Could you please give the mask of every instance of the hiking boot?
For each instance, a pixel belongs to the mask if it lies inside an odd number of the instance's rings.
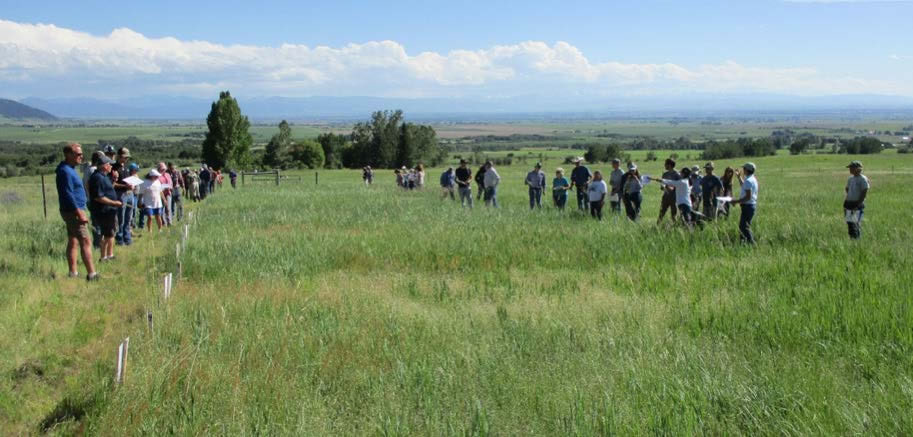
[[[87,275],[86,279],[88,283],[89,282],[98,281],[100,278],[99,274],[97,272]]]

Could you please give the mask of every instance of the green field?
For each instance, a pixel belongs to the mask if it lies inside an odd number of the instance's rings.
[[[116,124],[99,126],[33,125],[0,125],[0,140],[36,143],[51,143],[73,141],[92,144],[100,140],[107,140],[111,141],[120,140],[133,136],[143,140],[178,141],[190,138],[194,138],[202,142],[207,130],[206,124],[194,125],[128,124],[120,122]],[[255,125],[250,127],[250,132],[255,142],[266,143],[278,130],[277,126]],[[307,138],[316,137],[321,131],[319,127],[305,126],[293,126],[293,131],[296,138]]]
[[[501,209],[464,209],[440,198],[435,185],[440,170],[429,171],[429,190],[405,193],[394,188],[392,172],[379,170],[375,187],[363,187],[358,171],[320,171],[318,186],[311,171],[277,188],[269,182],[250,183],[190,207],[197,216],[182,260],[184,274],[168,302],[161,299],[160,276],[175,269],[178,232],[141,236],[130,249],[115,249],[119,260],[103,266],[101,283],[65,279],[62,223],[54,210],[56,197],[49,189],[50,219],[43,220],[37,178],[0,180],[0,375],[0,421],[6,434],[33,434],[44,428],[64,434],[118,435],[129,434],[479,435],[714,434],[835,434],[904,435],[913,431],[913,259],[913,221],[908,204],[913,155],[886,154],[860,157],[825,155],[780,156],[757,159],[761,201],[754,228],[760,243],[752,248],[739,245],[735,218],[714,223],[697,232],[655,224],[660,193],[654,184],[646,188],[642,222],[611,217],[600,223],[574,211],[528,211],[523,166],[502,167]],[[849,159],[862,159],[872,183],[861,242],[849,242],[840,210]],[[116,345],[127,335],[131,339],[126,384],[112,385]],[[659,175],[661,162],[642,163],[642,173]],[[155,331],[149,332],[143,315],[155,314]],[[557,156],[544,162],[549,171],[560,163]]]

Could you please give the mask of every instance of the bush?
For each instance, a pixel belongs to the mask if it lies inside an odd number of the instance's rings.
[[[290,151],[290,153],[295,163],[300,167],[306,167],[310,169],[320,168],[323,167],[325,157],[322,146],[318,143],[312,140],[304,140],[293,145]]]

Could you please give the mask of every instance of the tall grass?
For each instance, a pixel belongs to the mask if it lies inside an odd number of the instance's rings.
[[[906,206],[913,161],[898,155],[863,158],[872,183],[862,241],[849,242],[840,209],[847,157],[822,156],[778,157],[758,159],[761,203],[754,227],[760,243],[752,249],[738,244],[737,216],[694,232],[654,223],[660,199],[656,185],[647,186],[642,222],[632,223],[620,216],[598,222],[575,211],[528,211],[521,167],[502,168],[501,210],[465,210],[439,195],[434,183],[424,192],[402,192],[392,187],[392,174],[378,174],[376,187],[364,187],[356,171],[321,172],[320,183],[260,184],[223,192],[203,204],[183,259],[184,277],[167,303],[149,286],[129,295],[133,303],[156,313],[156,331],[149,333],[140,319],[119,328],[132,339],[128,384],[106,394],[83,422],[90,433],[276,434],[582,434],[710,433],[717,434],[903,434],[913,429],[913,322],[909,241],[913,222]],[[167,253],[144,261],[143,280],[148,282],[174,266],[173,241]],[[27,265],[4,259],[21,275],[31,274]],[[644,163],[643,173],[660,174],[659,163]]]

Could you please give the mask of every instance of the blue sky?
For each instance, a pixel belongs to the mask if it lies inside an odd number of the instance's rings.
[[[0,2],[0,87],[17,97],[46,93],[116,97],[126,94],[208,94],[223,86],[250,95],[488,96],[516,95],[544,89],[562,93],[641,94],[697,92],[762,92],[817,95],[859,93],[913,95],[913,1],[606,1],[457,1],[337,2],[163,1],[150,2],[44,1],[39,8],[30,2]],[[328,53],[315,53],[316,47],[327,47]],[[298,50],[280,50],[289,43]],[[295,59],[277,61],[279,55]],[[55,26],[35,28],[38,23]],[[219,55],[233,60],[220,62]]]

